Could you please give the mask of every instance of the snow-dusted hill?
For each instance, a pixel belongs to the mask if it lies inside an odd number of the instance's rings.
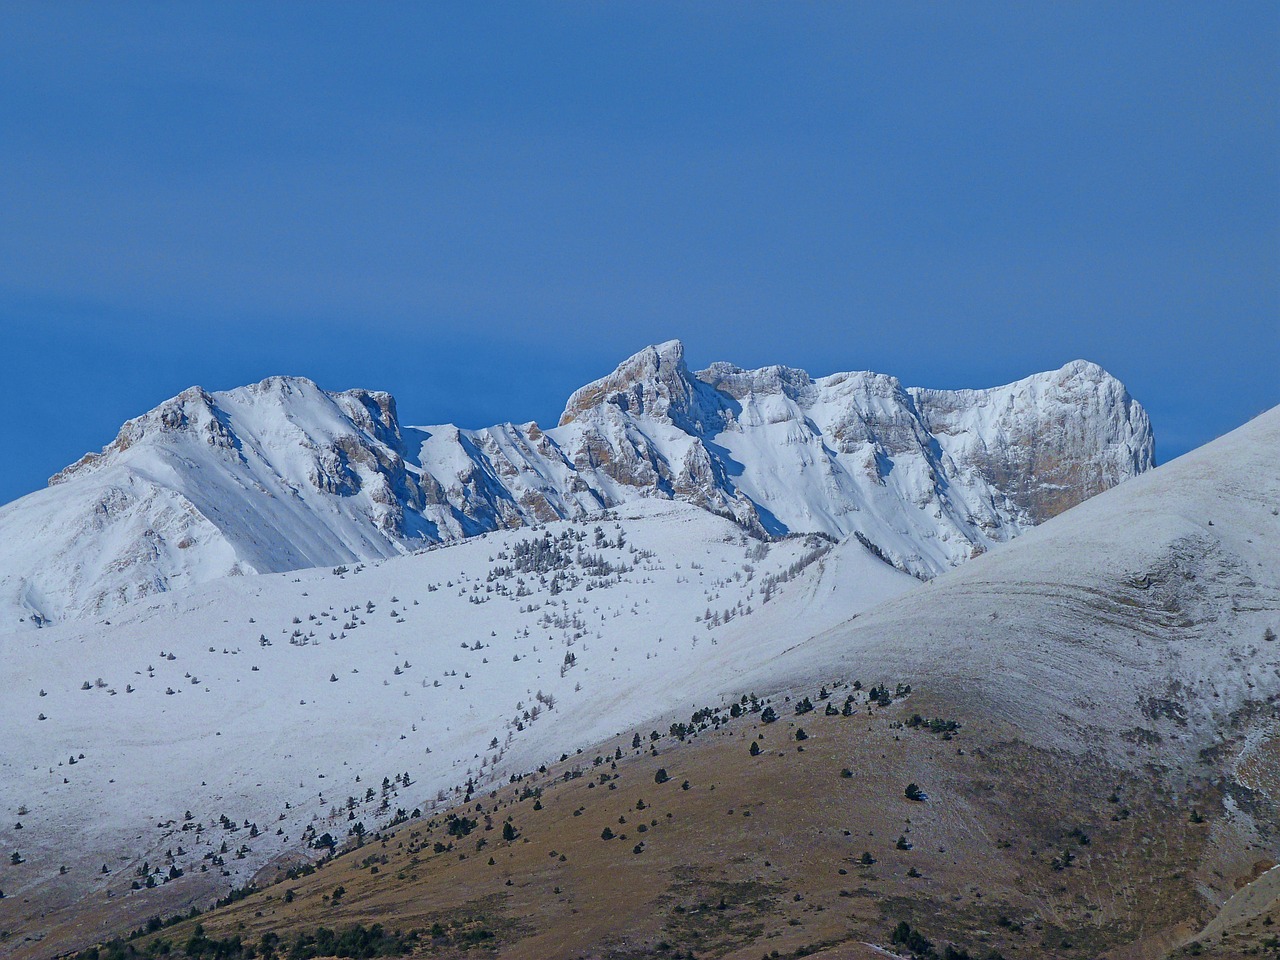
[[[1280,408],[1275,408],[1222,438],[1070,510],[1005,547],[925,585],[907,601],[885,604],[870,615],[804,645],[804,655],[825,666],[851,652],[910,674],[929,674],[933,686],[950,685],[984,701],[992,712],[1034,719],[1047,738],[1124,755],[1140,727],[1155,732],[1145,756],[1184,757],[1212,744],[1249,704],[1280,700],[1280,554]]]
[[[454,426],[402,427],[389,394],[358,390],[328,394],[306,379],[278,377],[216,394],[194,387],[125,425],[113,443],[55,475],[49,488],[0,508],[0,630],[107,612],[133,600],[230,575],[277,572],[389,557],[488,531],[583,516],[648,497],[681,500],[733,518],[756,533],[824,532],[840,538],[857,533],[903,570],[930,577],[1151,466],[1154,447],[1147,415],[1118,382],[1093,364],[1079,362],[990,391],[938,391],[904,388],[894,377],[848,372],[813,380],[805,372],[776,366],[750,372],[721,362],[695,375],[687,369],[678,340],[645,349],[571,397],[558,426],[544,431],[532,423],[466,430]]]
[[[917,709],[950,709],[1001,722],[1030,744],[1066,757],[1086,757],[1137,773],[1157,785],[1170,816],[1185,824],[1192,790],[1217,797],[1209,815],[1213,839],[1201,863],[1179,865],[1194,874],[1211,903],[1221,903],[1260,858],[1280,859],[1280,640],[1280,408],[1275,408],[1228,435],[1054,518],[1008,545],[787,651],[757,670],[742,673],[740,683],[801,686],[850,671],[911,679],[928,699]]]
[[[686,504],[649,500],[621,508],[608,519],[499,532],[418,555],[338,569],[224,580],[133,604],[108,617],[0,636],[0,731],[0,804],[8,842],[0,868],[0,929],[39,924],[32,916],[106,889],[154,913],[158,902],[132,884],[160,883],[170,893],[204,903],[214,890],[242,884],[268,859],[328,834],[344,841],[357,821],[372,831],[398,815],[458,799],[468,780],[491,784],[664,713],[688,714],[745,668],[920,582],[878,559],[854,538],[838,546],[821,537],[796,537],[769,544],[750,538],[737,525]]]

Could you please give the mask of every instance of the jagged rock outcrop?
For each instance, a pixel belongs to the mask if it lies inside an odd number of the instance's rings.
[[[240,389],[211,393],[195,386],[123,426],[115,441],[52,477],[49,488],[0,509],[0,629],[96,613],[150,594],[217,577],[342,564],[391,556],[499,528],[583,516],[641,497],[677,498],[734,519],[759,536],[813,531],[870,542],[891,563],[920,577],[930,577],[1153,465],[1153,438],[1146,414],[1115,379],[1086,361],[990,390],[943,391],[907,388],[891,376],[861,371],[813,379],[803,371],[777,366],[748,371],[724,362],[691,374],[679,340],[645,349],[571,396],[556,428],[506,423],[479,430],[401,425],[392,396],[374,391],[326,392],[304,378],[274,377]]]

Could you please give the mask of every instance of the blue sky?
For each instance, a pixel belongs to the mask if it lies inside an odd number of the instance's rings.
[[[393,391],[407,422],[554,421],[567,394],[649,342],[682,337],[692,363],[789,364],[813,372],[873,368],[925,387],[991,386],[1083,356],[1105,365],[1150,409],[1162,461],[1213,438],[1280,400],[1280,7],[1273,3],[812,3],[55,4],[14,2],[0,6],[0,393],[0,502],[37,488],[58,468],[111,440],[120,423],[194,383],[219,390],[278,373],[307,375],[331,390],[363,385]]]

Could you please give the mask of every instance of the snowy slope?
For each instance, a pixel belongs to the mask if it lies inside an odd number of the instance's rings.
[[[144,859],[166,890],[204,902],[214,888],[243,884],[265,861],[327,832],[343,840],[357,820],[373,831],[397,814],[457,799],[468,778],[493,783],[665,713],[684,714],[732,686],[739,671],[920,582],[882,562],[854,539],[838,546],[814,536],[761,544],[729,522],[686,504],[650,500],[618,510],[617,518],[500,532],[416,555],[331,571],[227,579],[127,606],[109,617],[0,636],[0,726],[7,746],[0,756],[0,811],[24,829],[7,835],[22,864],[0,863],[0,925],[12,929],[27,899],[44,911],[106,887],[114,896],[146,898],[130,888]],[[174,888],[162,882],[174,865],[185,873]]]
[[[594,514],[606,508],[649,498],[682,500],[734,519],[758,535],[806,532],[862,536],[902,569],[930,577],[1153,464],[1148,417],[1120,384],[1095,365],[1080,362],[990,391],[907,390],[892,377],[858,372],[813,380],[805,372],[776,366],[750,372],[722,363],[694,375],[685,366],[681,343],[673,341],[642,351],[571,397],[558,426],[544,431],[532,423],[467,430],[451,425],[402,428],[390,395],[360,390],[328,394],[306,379],[278,377],[218,394],[192,388],[124,426],[114,443],[54,476],[50,487],[0,508],[0,627],[7,629],[104,613],[135,599],[229,575],[276,572],[390,557],[493,530]]]
[[[101,454],[89,455],[53,478],[49,489],[20,499],[0,511],[0,539],[6,552],[1,577],[6,600],[27,615],[53,619],[110,609],[137,598],[225,576],[334,564],[356,558],[393,556],[404,551],[403,540],[423,521],[404,512],[422,499],[397,452],[399,428],[390,396],[359,391],[329,395],[305,379],[273,378],[253,386],[214,395],[194,387],[128,424]]]
[[[918,709],[963,710],[967,716],[1005,720],[1027,743],[1068,756],[1086,756],[1163,780],[1171,812],[1193,784],[1212,784],[1222,808],[1210,811],[1215,839],[1197,873],[1210,897],[1220,902],[1233,891],[1230,881],[1262,856],[1280,857],[1274,826],[1280,814],[1280,529],[1280,407],[1212,443],[1078,506],[999,549],[788,651],[743,679],[746,684],[805,685],[851,670],[914,682],[931,701]]]

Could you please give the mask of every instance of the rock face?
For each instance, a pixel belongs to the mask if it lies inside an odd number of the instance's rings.
[[[150,594],[218,577],[343,564],[386,557],[500,528],[585,515],[644,496],[683,500],[733,519],[760,536],[812,531],[861,538],[896,566],[923,578],[932,576],[1154,465],[1152,432],[1146,414],[1116,379],[1086,361],[990,390],[938,391],[904,387],[894,377],[861,371],[819,378],[782,366],[749,371],[721,362],[695,374],[687,369],[679,340],[639,351],[608,376],[573,393],[555,429],[506,423],[479,430],[401,426],[392,396],[371,391],[326,392],[304,378],[278,377],[217,394],[194,387],[125,425],[113,443],[53,476],[49,488],[0,508],[0,630],[97,613]]]
[[[779,366],[747,371],[721,362],[693,375],[685,367],[681,343],[674,341],[644,350],[605,377],[572,395],[555,433],[583,477],[595,474],[598,484],[637,485],[731,515],[747,526],[768,534],[820,531],[839,537],[859,534],[877,545],[894,564],[919,576],[932,575],[1154,465],[1153,440],[1148,417],[1121,384],[1096,365],[1082,361],[1005,386],[986,390],[942,391],[903,387],[896,378],[876,373],[842,373],[814,380],[806,372]]]
[[[910,391],[922,422],[960,469],[974,471],[993,488],[1003,491],[1020,512],[1022,522],[1039,523],[1152,466],[1154,457],[1152,436],[1146,414],[1120,383],[1095,364],[1077,360],[1054,372],[1032,377],[1007,387],[984,391],[941,391],[914,389]]]

